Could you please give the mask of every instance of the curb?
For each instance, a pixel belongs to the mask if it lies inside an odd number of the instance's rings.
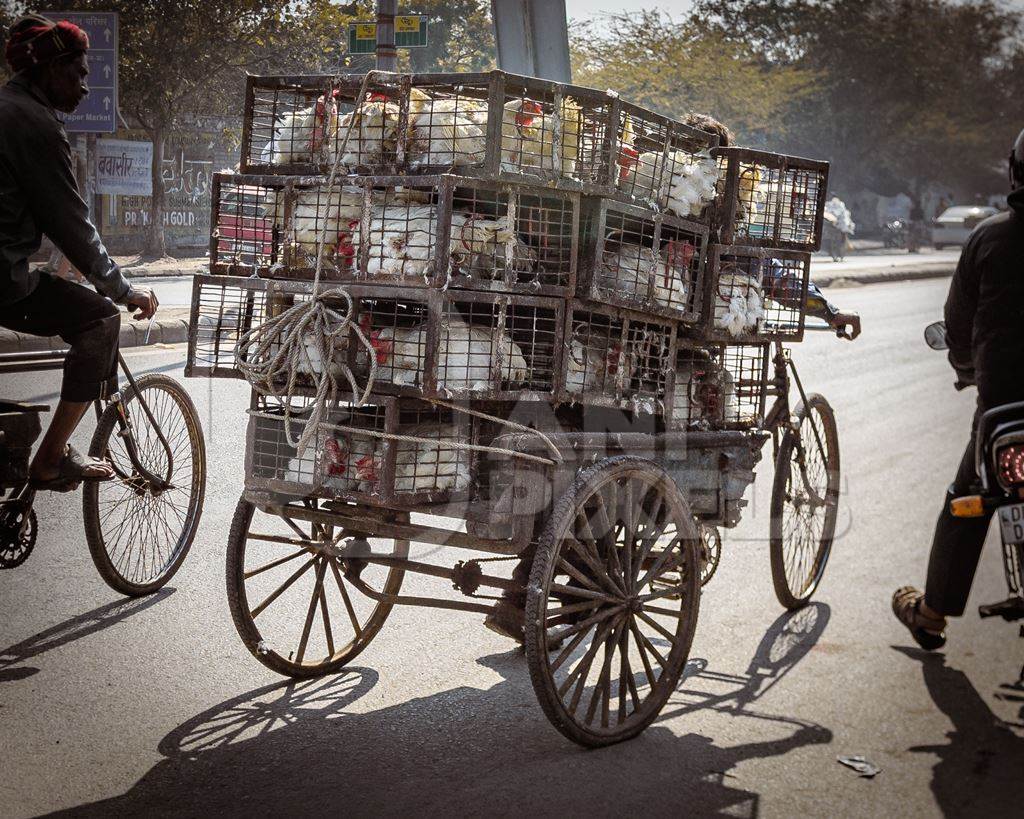
[[[208,267],[176,268],[167,269],[153,272],[142,270],[138,272],[134,272],[130,269],[126,270],[122,268],[122,272],[125,277],[129,279],[152,279],[176,277],[187,277],[209,273]]]
[[[930,265],[924,265],[907,269],[897,268],[882,269],[877,271],[858,273],[854,271],[840,272],[833,275],[816,275],[812,266],[811,279],[818,287],[827,288],[838,284],[861,285],[951,277],[955,271],[957,264],[941,263],[937,263]]]
[[[182,319],[169,319],[160,321],[153,321],[151,330],[146,322],[134,323],[122,323],[120,330],[119,345],[121,349],[142,346],[149,330],[148,344],[175,344],[187,341],[189,322]],[[62,349],[67,348],[67,343],[59,337],[43,337],[19,333],[0,328],[0,353],[29,352]]]

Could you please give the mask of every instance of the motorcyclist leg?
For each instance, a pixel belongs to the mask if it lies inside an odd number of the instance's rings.
[[[980,518],[957,518],[951,514],[949,504],[952,499],[973,492],[978,478],[975,468],[975,426],[952,485],[948,489],[936,525],[929,560],[924,603],[930,610],[946,616],[961,616],[965,609],[992,515],[990,511]]]

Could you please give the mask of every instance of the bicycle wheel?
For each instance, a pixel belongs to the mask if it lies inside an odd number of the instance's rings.
[[[337,532],[328,524],[310,523],[288,515],[259,512],[243,497],[238,501],[228,540],[226,574],[228,603],[237,632],[252,655],[265,666],[282,675],[298,678],[314,677],[340,670],[364,649],[380,631],[394,604],[374,601],[358,587],[397,596],[404,577],[404,570],[336,554],[341,547],[352,553],[352,540],[367,551],[407,558],[409,543],[374,538],[375,546],[358,536],[343,544],[344,532]]]
[[[833,410],[821,394],[809,394],[806,405],[800,403],[793,414],[794,425],[784,435],[778,452],[770,511],[770,552],[773,583],[777,599],[786,609],[797,609],[807,604],[821,581],[831,550],[838,510],[840,463],[837,430]]]
[[[164,586],[178,570],[190,549],[199,524],[205,492],[206,456],[202,427],[193,402],[179,382],[163,374],[144,374],[122,392],[122,404],[130,422],[139,463],[153,474],[170,480],[170,488],[155,491],[140,475],[129,457],[126,439],[121,433],[119,408],[113,404],[106,406],[95,431],[89,451],[92,457],[107,457],[119,475],[112,481],[86,483],[83,492],[83,515],[89,551],[100,575],[114,590],[130,596],[148,595]],[[167,453],[153,424],[139,400],[141,393],[170,449],[172,463],[169,476]]]

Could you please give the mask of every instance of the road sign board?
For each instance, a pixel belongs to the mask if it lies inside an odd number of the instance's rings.
[[[395,19],[395,45],[399,48],[406,48],[425,47],[428,43],[428,24],[426,15],[398,15]],[[376,23],[369,22],[358,22],[349,24],[349,54],[370,54],[376,52]]]
[[[90,71],[88,81],[89,93],[74,113],[60,115],[68,132],[114,133],[117,129],[118,81],[118,14],[113,12],[44,12],[45,16],[55,20],[67,20],[84,29],[89,38],[90,46],[88,54]]]

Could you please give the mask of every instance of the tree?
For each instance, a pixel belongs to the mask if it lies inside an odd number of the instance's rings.
[[[703,0],[694,11],[728,38],[760,52],[768,64],[804,68],[818,78],[813,92],[804,98],[783,145],[794,152],[828,157],[832,162],[833,187],[856,189],[866,187],[886,196],[906,192],[916,199],[932,183],[968,194],[1004,186],[1001,162],[1024,116],[1024,101],[1017,91],[1024,55],[1017,18],[990,0],[957,3],[929,0]]]
[[[613,89],[627,99],[674,117],[690,112],[707,112],[726,123],[748,144],[763,145],[777,141],[790,125],[789,111],[809,90],[814,75],[800,67],[766,64],[753,47],[695,18],[679,21],[660,11],[614,14],[603,27],[590,24],[574,27],[571,40],[574,80],[580,84]]]

